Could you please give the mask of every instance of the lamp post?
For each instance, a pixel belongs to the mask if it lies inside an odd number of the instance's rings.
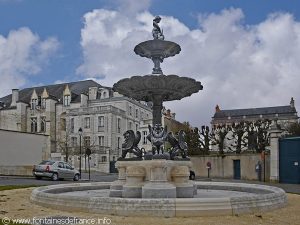
[[[80,141],[79,150],[80,150],[79,153],[79,172],[80,176],[79,174],[81,180],[81,145],[82,131],[83,133],[81,126],[78,131],[80,137]]]

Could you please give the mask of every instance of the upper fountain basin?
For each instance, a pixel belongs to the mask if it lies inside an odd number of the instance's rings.
[[[146,57],[151,59],[155,57],[158,57],[165,58],[173,56],[177,54],[181,51],[181,49],[179,45],[173,42],[169,41],[154,39],[156,40],[149,40],[141,43],[135,46],[134,51],[136,54],[141,56],[142,57]]]
[[[183,98],[191,95],[203,89],[203,87],[200,82],[188,77],[180,77],[176,75],[146,75],[144,76],[134,76],[130,78],[126,78],[121,80],[114,84],[113,89],[119,93],[128,97],[133,98],[137,100],[148,101],[152,101],[153,96],[160,96],[163,101],[179,100]]]

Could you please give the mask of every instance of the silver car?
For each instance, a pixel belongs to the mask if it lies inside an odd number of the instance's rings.
[[[57,161],[45,160],[47,161],[42,161],[39,165],[35,165],[33,168],[33,175],[34,175],[36,179],[40,179],[44,177],[50,178],[55,181],[61,179],[73,179],[74,181],[78,181],[80,177],[79,171],[73,168],[72,166],[65,162],[61,161]]]

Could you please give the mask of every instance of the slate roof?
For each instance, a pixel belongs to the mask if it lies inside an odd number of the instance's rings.
[[[85,81],[81,81],[66,83],[50,85],[36,87],[26,88],[19,91],[19,102],[23,102],[29,104],[30,104],[31,97],[34,89],[35,89],[38,96],[42,95],[44,88],[48,91],[49,97],[56,100],[61,99],[62,101],[63,97],[63,92],[65,88],[66,85],[68,85],[70,90],[72,94],[71,98],[71,102],[80,102],[81,93],[88,93],[89,87],[104,87],[92,80],[83,80]],[[1,102],[6,105],[6,108],[10,107],[12,95],[11,94],[4,97],[0,98],[0,102]]]
[[[276,115],[276,114],[280,115],[284,114],[285,115],[295,115],[297,112],[295,108],[296,107],[292,107],[289,105],[285,106],[268,107],[258,108],[239,109],[225,110],[219,110],[221,111],[215,113],[213,117],[213,119],[225,118],[227,119],[229,117],[233,118],[236,117],[251,116],[270,115]]]

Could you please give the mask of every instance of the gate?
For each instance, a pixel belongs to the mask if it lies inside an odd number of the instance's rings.
[[[116,161],[110,161],[109,168],[110,173],[118,173],[118,171],[116,167],[115,166]]]
[[[279,182],[282,183],[288,183],[299,184],[300,182],[300,137],[291,137],[293,138],[288,138],[280,139],[279,142]]]
[[[240,164],[240,160],[233,160],[233,163],[234,177],[232,178],[237,179],[241,179],[241,171]]]

